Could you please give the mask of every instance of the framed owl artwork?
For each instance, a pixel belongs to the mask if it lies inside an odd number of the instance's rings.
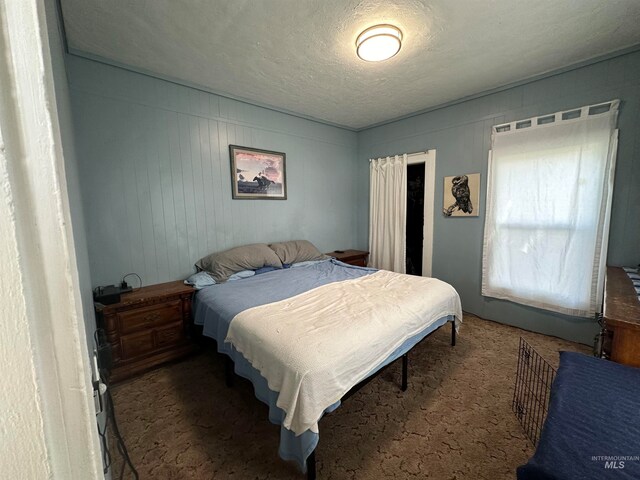
[[[447,217],[476,217],[479,213],[480,173],[474,173],[455,176],[444,177],[443,215]]]

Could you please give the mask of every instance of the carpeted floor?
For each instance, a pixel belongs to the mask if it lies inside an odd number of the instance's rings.
[[[410,355],[409,388],[404,394],[399,388],[401,367],[398,361],[320,422],[320,441],[317,453],[318,479],[482,479],[495,480],[515,478],[515,468],[526,461],[533,451],[511,409],[519,337],[523,336],[548,361],[557,364],[559,350],[590,351],[585,346],[495,323],[467,314],[455,348],[450,346],[450,328],[444,327],[413,349]],[[239,378],[232,389],[225,387],[223,360],[216,353],[208,351],[177,363],[163,367],[112,387],[118,421],[132,460],[142,479],[304,479],[294,465],[278,458],[279,427],[268,423],[266,406],[257,400],[248,381]]]

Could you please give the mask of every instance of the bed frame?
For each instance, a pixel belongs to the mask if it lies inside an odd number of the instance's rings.
[[[393,361],[353,387],[341,398],[341,403],[351,397],[388,367],[396,362]],[[234,362],[229,356],[225,355],[225,374],[226,384],[229,388],[233,386],[235,376],[234,367]],[[307,480],[316,480],[316,458],[314,449],[306,460],[307,476]],[[406,391],[408,387],[408,352],[395,360],[402,359],[402,372],[401,391]],[[456,346],[456,338],[455,319],[447,322],[425,336],[422,340],[412,347],[413,348],[447,323],[451,323],[451,346]]]

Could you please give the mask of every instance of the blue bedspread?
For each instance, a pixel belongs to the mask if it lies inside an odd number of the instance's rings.
[[[527,464],[517,469],[517,480],[563,480],[567,479],[596,480],[614,479],[619,480],[640,478],[640,369],[621,365],[605,360],[573,352],[561,352],[559,369],[552,388],[549,410],[536,452]]]
[[[219,341],[219,351],[228,354],[231,346],[224,343],[231,320],[239,313],[250,308],[282,300],[330,283],[357,278],[374,273],[375,269],[351,266],[335,260],[326,260],[307,266],[277,270],[238,281],[225,283],[202,289],[196,296],[194,306],[194,320],[196,324],[203,325],[203,334]]]
[[[307,266],[273,271],[241,280],[203,288],[196,295],[193,307],[195,323],[203,326],[203,334],[216,340],[218,351],[233,358],[236,373],[253,383],[256,397],[269,406],[269,418],[272,423],[282,425],[286,413],[276,405],[278,393],[268,388],[267,380],[238,352],[229,344],[224,343],[231,322],[236,315],[246,309],[282,300],[330,283],[357,278],[374,273],[376,269],[352,266],[333,259]],[[296,462],[302,471],[306,470],[306,459],[315,448],[319,440],[319,434],[309,431],[297,436],[291,431],[281,426],[279,454],[283,459]],[[427,335],[454,318],[444,317],[419,334],[409,339],[382,363],[373,369],[373,373],[403,355]],[[337,402],[325,410],[325,414],[336,409],[341,403]]]

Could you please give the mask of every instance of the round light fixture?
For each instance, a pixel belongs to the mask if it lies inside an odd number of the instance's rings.
[[[382,61],[392,57],[397,54],[401,47],[402,33],[398,28],[392,25],[384,24],[386,25],[377,25],[364,30],[358,37],[356,41],[357,54],[362,60],[373,62]]]

